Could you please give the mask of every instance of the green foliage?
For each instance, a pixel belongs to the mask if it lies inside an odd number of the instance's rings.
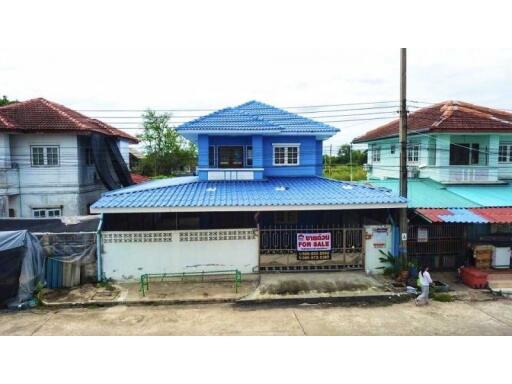
[[[197,148],[190,142],[186,140],[176,132],[175,128],[170,126],[169,122],[170,118],[170,114],[158,114],[154,111],[148,109],[143,115],[143,120],[144,132],[138,136],[145,147],[146,156],[140,162],[136,171],[144,175],[156,177],[158,175],[171,176],[191,172],[197,162]]]
[[[387,253],[382,250],[378,250],[382,255],[378,260],[382,263],[387,265],[376,268],[378,269],[383,269],[384,275],[390,276],[394,278],[402,271],[407,271],[411,269],[410,268],[418,266],[413,262],[405,262],[399,257],[393,255],[388,251]]]
[[[386,254],[382,249],[378,251],[383,255],[378,259],[382,263],[387,265],[376,268],[378,269],[384,269],[383,273],[387,276],[395,277],[400,273],[401,267],[400,258],[393,255],[388,251]]]
[[[10,100],[6,97],[8,96],[3,95],[1,99],[0,97],[0,106],[3,106],[17,102],[17,100]]]
[[[340,147],[337,154],[331,156],[326,154],[324,157],[324,164],[339,165],[348,165],[346,164],[362,165],[366,164],[367,160],[367,150],[362,150],[352,149],[350,144],[345,144]]]
[[[440,302],[451,302],[455,300],[453,296],[449,294],[445,293],[433,293],[432,296],[432,300]]]
[[[367,179],[367,174],[361,165],[336,165],[330,166],[324,163],[324,176],[334,179],[339,180],[350,181],[351,179],[350,175],[352,166],[352,181],[358,181]]]

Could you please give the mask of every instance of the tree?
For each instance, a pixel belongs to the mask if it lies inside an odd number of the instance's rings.
[[[0,97],[0,106],[3,106],[17,102],[17,100],[10,100],[6,97],[8,96],[3,95],[1,99]]]
[[[141,160],[138,171],[144,175],[151,176],[173,176],[177,174],[190,172],[195,166],[197,162],[197,149],[193,144],[178,134],[174,127],[169,126],[170,114],[159,114],[149,109],[143,114],[143,124],[144,132],[137,137],[142,141],[145,148],[146,156]]]

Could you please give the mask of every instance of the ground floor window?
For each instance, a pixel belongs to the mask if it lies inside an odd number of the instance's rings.
[[[60,208],[34,208],[32,209],[33,217],[38,218],[44,218],[59,217],[63,214],[62,213]]]

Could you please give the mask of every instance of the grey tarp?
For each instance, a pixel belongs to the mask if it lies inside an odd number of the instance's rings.
[[[18,231],[6,231],[0,232],[0,262],[8,263],[13,256],[12,250],[19,250],[18,254],[21,256],[21,268],[8,271],[4,269],[4,273],[19,273],[19,284],[17,294],[8,300],[8,306],[18,306],[30,300],[38,283],[44,283],[44,271],[45,257],[41,246],[38,239],[25,229]],[[5,276],[5,278],[16,278],[16,276]],[[3,270],[0,267],[0,275]]]

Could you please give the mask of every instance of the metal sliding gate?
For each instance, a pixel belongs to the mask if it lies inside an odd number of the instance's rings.
[[[323,227],[319,226],[309,227],[272,226],[260,228],[260,271],[298,271],[360,269],[364,268],[364,233],[363,228],[335,227]],[[330,251],[303,252],[297,250],[297,234],[326,233],[330,233]]]

